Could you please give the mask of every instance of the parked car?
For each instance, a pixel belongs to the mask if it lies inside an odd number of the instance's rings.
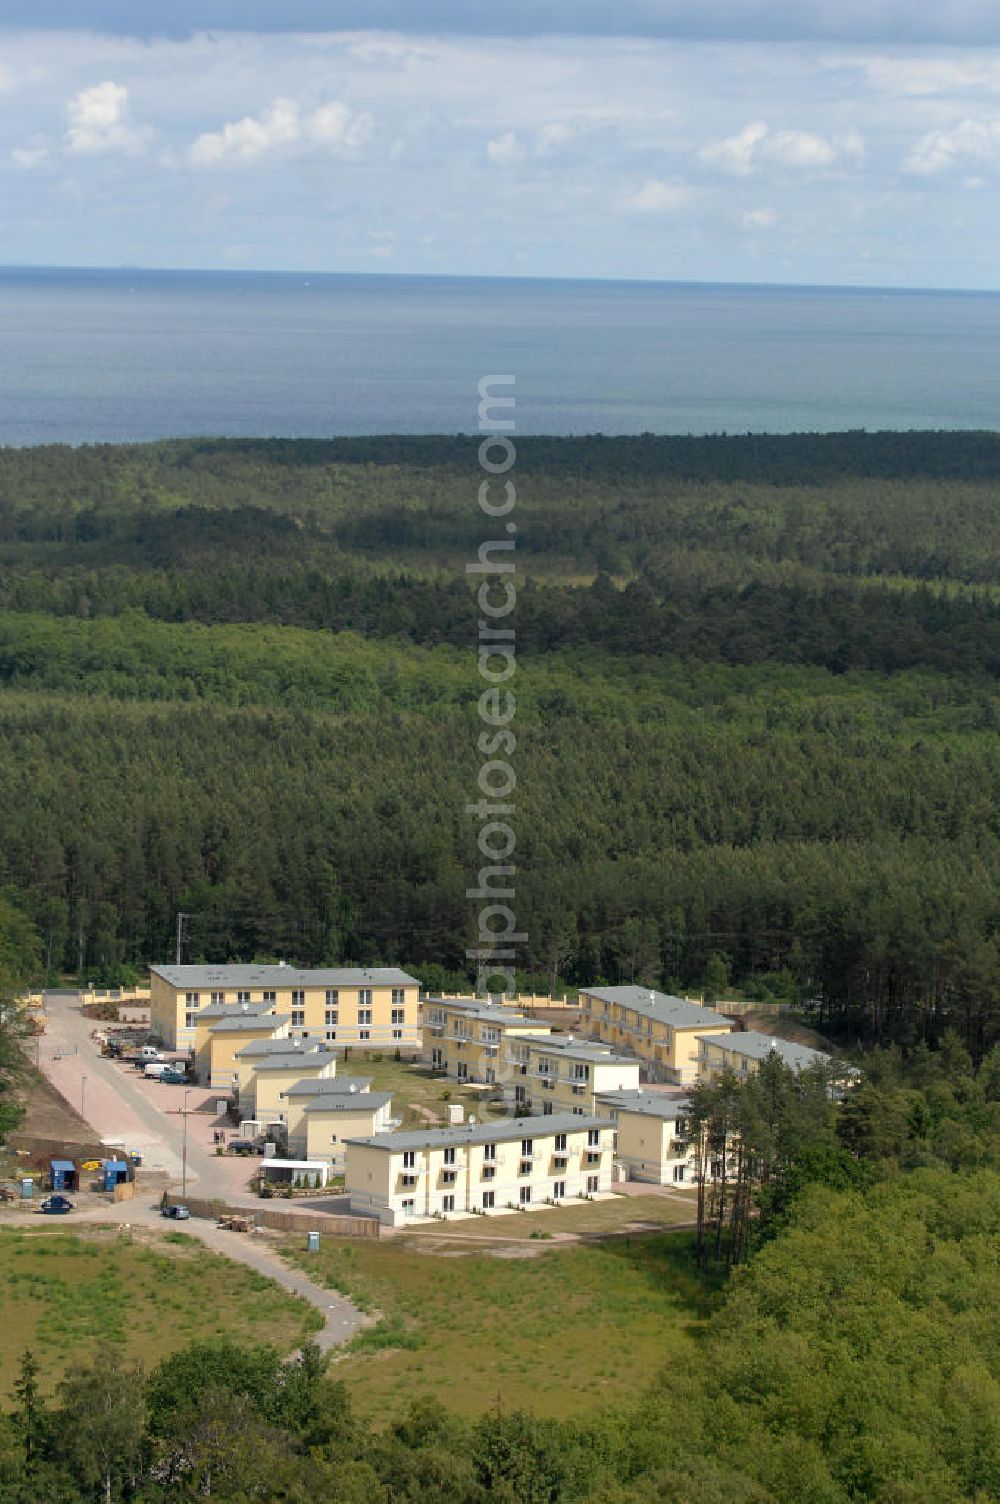
[[[18,1199],[17,1193],[12,1188],[4,1186],[0,1186],[0,1201],[9,1202],[14,1201]]]
[[[162,1209],[162,1216],[170,1219],[179,1220],[186,1220],[190,1218],[191,1214],[189,1209],[186,1205],[179,1203],[166,1204]]]
[[[263,1152],[262,1147],[258,1147],[254,1142],[248,1139],[232,1139],[228,1146],[229,1152],[240,1155],[248,1155],[259,1154]]]
[[[189,1084],[188,1078],[185,1072],[174,1069],[168,1068],[159,1073],[158,1079],[162,1082],[169,1084]]]
[[[54,1194],[42,1202],[39,1208],[39,1213],[46,1214],[59,1215],[68,1213],[74,1209],[74,1203],[61,1194]]]

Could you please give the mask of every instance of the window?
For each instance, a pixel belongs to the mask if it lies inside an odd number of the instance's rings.
[[[444,1164],[447,1166],[453,1166],[456,1161],[456,1149],[453,1147],[448,1147],[444,1149]]]
[[[393,1008],[391,1011],[391,1024],[402,1026],[405,1022],[405,1010],[401,1008]]]
[[[304,1010],[298,1009],[293,1009],[291,1013],[291,1027],[303,1027],[305,1022],[305,1015]]]
[[[599,1189],[599,1177],[596,1175],[587,1176],[587,1193],[592,1194],[597,1193]]]
[[[185,1026],[188,1030],[194,1028],[196,1024],[197,1013],[193,1011],[185,1013]]]
[[[431,1059],[432,1067],[439,1068],[443,1065],[443,1051],[439,1048],[433,1048],[431,1054]]]
[[[265,990],[262,995],[264,1003],[276,1003],[276,992],[273,990]]]
[[[559,1133],[555,1135],[554,1146],[555,1153],[565,1153],[567,1149],[567,1135],[564,1133]]]
[[[331,1138],[331,1142],[336,1144],[337,1140],[337,1135],[332,1133]]]
[[[497,1147],[496,1143],[488,1143],[484,1145],[483,1154],[484,1160],[495,1162],[497,1158]]]
[[[305,1006],[305,994],[304,990],[297,989],[293,989],[291,993],[291,1004],[293,1008]]]
[[[580,1116],[585,1115],[585,1109],[581,1107],[574,1107],[572,1111],[573,1111],[573,1115]]]
[[[495,1204],[495,1192],[492,1190],[483,1191],[482,1200],[482,1205],[484,1210],[490,1210],[494,1208]]]
[[[454,1212],[455,1208],[455,1198],[454,1194],[448,1194],[443,1196],[442,1201],[442,1210],[446,1213]]]
[[[565,1198],[566,1192],[566,1185],[565,1181],[559,1180],[553,1183],[553,1199],[557,1200]]]
[[[372,1002],[372,992],[370,988],[360,988],[358,994],[358,1002],[360,1006],[370,1007]]]
[[[401,1207],[404,1217],[413,1217],[415,1210],[415,1203],[413,1198],[404,1198],[401,1203]]]
[[[237,1004],[249,1004],[251,1001],[251,994],[249,990],[237,990]]]
[[[581,1081],[586,1082],[589,1078],[589,1066],[582,1064],[574,1064],[572,1073],[574,1081]]]
[[[358,1032],[359,1041],[360,1040],[366,1041],[370,1039],[370,1030],[366,1028],[361,1028]]]
[[[225,991],[211,991],[211,1003],[214,1005],[220,1005],[225,1003]]]
[[[673,1181],[677,1183],[683,1182],[685,1178],[685,1174],[686,1166],[682,1164],[673,1166]]]
[[[339,1010],[335,1008],[327,1008],[325,1011],[325,1022],[327,1026],[336,1026],[339,1022]]]
[[[372,1010],[369,1008],[359,1008],[357,1018],[358,1024],[362,1026],[370,1026],[372,1022]]]
[[[453,1184],[456,1182],[457,1174],[457,1170],[453,1168],[451,1169],[444,1169],[442,1172],[442,1182],[446,1184]]]
[[[552,1115],[553,1107],[551,1102],[546,1101],[542,1105],[542,1115]]]
[[[519,1199],[521,1206],[530,1204],[531,1200],[531,1186],[521,1186],[519,1190]]]
[[[394,1028],[391,1033],[391,1037],[396,1040],[401,1040],[403,1037],[403,1030],[399,1028]]]
[[[405,1004],[405,990],[402,988],[393,988],[391,992],[391,1001],[393,1006],[402,1009]]]
[[[533,1139],[527,1138],[521,1140],[521,1151],[522,1157],[530,1158],[533,1152]]]
[[[330,1042],[336,1041],[337,1033],[336,1029],[327,1029],[325,1033],[325,1039]]]
[[[685,1136],[685,1131],[686,1121],[682,1118],[678,1118],[675,1123],[675,1133],[677,1137],[683,1139]]]
[[[600,1147],[600,1129],[589,1129],[587,1142],[589,1147]]]
[[[414,1150],[407,1150],[403,1152],[403,1163],[404,1169],[410,1169],[415,1167],[416,1159]]]
[[[462,1062],[457,1064],[456,1070],[457,1080],[464,1081],[468,1079],[468,1067],[466,1063]]]
[[[325,995],[325,1000],[326,1006],[336,1008],[339,1003],[339,991],[336,989],[327,989]]]
[[[489,1180],[494,1179],[496,1174],[496,1167],[495,1163],[488,1162],[484,1162],[482,1169],[482,1178]]]
[[[190,1008],[196,1008],[199,1006],[200,996],[198,992],[187,992],[185,998],[186,1005]]]
[[[523,1105],[526,1100],[526,1088],[522,1085],[515,1085],[515,1105]]]

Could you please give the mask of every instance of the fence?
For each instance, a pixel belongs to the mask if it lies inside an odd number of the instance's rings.
[[[187,1198],[184,1203],[195,1217],[215,1220],[229,1215],[246,1217],[258,1226],[273,1230],[291,1232],[317,1229],[331,1236],[373,1238],[380,1237],[380,1225],[375,1219],[319,1212],[314,1209],[275,1208],[268,1206],[233,1206],[221,1201]]]

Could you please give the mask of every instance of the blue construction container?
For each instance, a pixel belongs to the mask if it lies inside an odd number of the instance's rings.
[[[105,1191],[113,1191],[116,1185],[128,1181],[128,1166],[126,1162],[121,1160],[105,1160],[103,1166],[103,1183]]]
[[[78,1189],[78,1175],[76,1167],[72,1161],[55,1159],[50,1162],[50,1172],[51,1188],[53,1192],[64,1192]]]

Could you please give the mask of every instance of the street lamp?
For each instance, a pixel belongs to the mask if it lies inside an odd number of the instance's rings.
[[[183,1120],[182,1145],[182,1201],[186,1199],[187,1146],[187,1117],[188,1113],[187,1100],[190,1090],[189,1088],[184,1091],[182,1108]]]
[[[85,1111],[86,1089],[87,1077],[84,1073],[81,1078],[81,1117],[85,1117]]]

